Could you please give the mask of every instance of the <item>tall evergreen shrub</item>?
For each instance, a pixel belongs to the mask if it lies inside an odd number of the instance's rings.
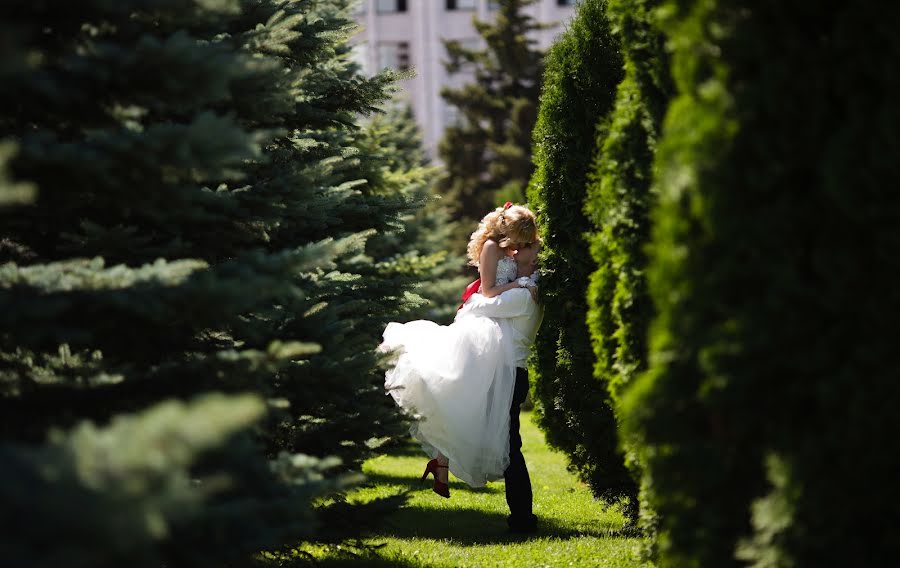
[[[608,0],[607,12],[624,59],[625,76],[618,88],[613,112],[598,133],[585,210],[592,223],[591,251],[598,268],[591,276],[587,297],[590,308],[587,319],[591,333],[595,358],[595,377],[607,387],[617,414],[621,392],[647,367],[647,333],[653,310],[646,283],[647,259],[645,249],[650,237],[650,210],[656,198],[652,187],[654,156],[664,114],[673,89],[662,33],[655,25],[655,11],[661,3],[657,0]],[[641,476],[635,449],[629,441],[623,440],[628,464],[636,479]],[[650,533],[655,522],[651,511],[642,506],[643,525]]]
[[[880,566],[897,561],[900,545],[894,537],[900,458],[893,449],[899,426],[900,383],[896,380],[896,318],[900,308],[895,275],[900,272],[900,167],[896,158],[900,153],[900,78],[892,71],[900,55],[899,5],[880,2],[765,3],[742,1],[668,2],[666,30],[674,50],[673,67],[678,93],[668,113],[658,154],[660,205],[655,215],[649,287],[659,315],[651,327],[650,368],[624,396],[626,426],[643,440],[641,459],[650,481],[652,507],[660,514],[660,566]]]
[[[595,266],[584,235],[592,227],[583,210],[596,135],[595,127],[612,110],[617,86],[622,78],[622,65],[616,41],[611,34],[603,0],[582,2],[568,29],[551,48],[547,58],[539,115],[535,131],[534,157],[536,169],[529,188],[529,201],[536,209],[544,247],[541,260],[544,276],[541,292],[545,306],[544,319],[536,341],[536,355],[534,360],[536,404],[540,423],[552,445],[566,452],[573,467],[598,497],[616,499],[626,496],[635,504],[636,485],[629,475],[618,447],[615,416],[609,402],[605,384],[594,377],[594,357],[585,317],[587,286]]]
[[[309,2],[262,0],[32,2],[13,0],[0,6],[0,310],[0,483],[5,536],[2,556],[41,566],[58,564],[60,549],[71,566],[169,565],[220,566],[261,550],[291,545],[312,531],[311,499],[340,485],[329,455],[338,455],[347,469],[367,455],[399,419],[383,395],[375,348],[386,321],[421,302],[409,292],[422,273],[406,267],[388,267],[365,248],[374,232],[401,231],[417,204],[406,187],[416,181],[401,167],[391,183],[368,177],[356,122],[386,100],[390,75],[363,78],[349,56],[350,20],[344,0]],[[45,530],[68,535],[64,549],[48,548]]]
[[[451,238],[458,230],[457,224],[450,219],[449,205],[435,192],[440,169],[432,165],[425,151],[421,132],[416,123],[410,105],[388,107],[385,113],[376,115],[366,122],[359,146],[365,162],[373,170],[365,175],[369,182],[382,183],[408,198],[416,207],[399,218],[402,224],[401,230],[380,233],[368,241],[366,249],[369,255],[378,260],[385,271],[394,270],[414,274],[419,281],[412,291],[425,302],[418,302],[396,316],[407,319],[422,318],[444,323],[451,322],[459,306],[460,294],[470,280],[458,274],[466,262],[462,249],[452,250]]]

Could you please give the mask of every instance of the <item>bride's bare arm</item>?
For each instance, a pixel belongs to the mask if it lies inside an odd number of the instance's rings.
[[[503,249],[494,240],[489,240],[483,245],[479,260],[479,273],[481,281],[481,294],[489,298],[496,296],[506,291],[519,287],[516,282],[509,283],[499,286],[494,285],[496,278],[496,269],[498,261],[501,259],[504,253]]]

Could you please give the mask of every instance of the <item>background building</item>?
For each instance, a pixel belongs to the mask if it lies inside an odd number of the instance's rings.
[[[367,73],[372,74],[386,67],[399,70],[415,69],[415,77],[401,82],[402,96],[411,103],[416,119],[422,130],[427,151],[433,158],[445,126],[456,121],[455,108],[446,104],[440,96],[440,89],[445,86],[459,86],[469,81],[472,76],[464,71],[449,76],[442,63],[448,58],[441,39],[456,39],[467,47],[478,47],[483,43],[472,23],[474,17],[483,20],[491,20],[499,4],[494,0],[361,0],[357,13],[357,20],[363,29],[354,39],[357,46],[357,56]],[[538,22],[553,25],[548,29],[536,33],[537,44],[542,50],[548,47],[574,13],[575,0],[541,0],[523,10]]]

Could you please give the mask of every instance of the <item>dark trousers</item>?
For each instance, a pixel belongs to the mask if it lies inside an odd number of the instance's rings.
[[[510,412],[510,438],[509,443],[510,463],[504,474],[505,481],[506,499],[511,513],[508,520],[510,527],[527,529],[534,525],[536,520],[532,512],[532,489],[529,475],[521,449],[522,443],[520,432],[520,406],[525,401],[528,391],[528,373],[526,368],[517,368],[514,392]]]

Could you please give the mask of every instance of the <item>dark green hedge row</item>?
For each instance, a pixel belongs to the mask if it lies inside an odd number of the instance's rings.
[[[591,278],[587,298],[590,309],[587,320],[591,333],[596,360],[595,374],[599,381],[607,385],[615,408],[624,388],[647,368],[647,332],[653,313],[646,282],[647,257],[645,249],[650,237],[650,210],[655,200],[652,186],[654,157],[662,121],[673,90],[662,34],[653,24],[655,10],[660,4],[659,0],[608,0],[608,14],[620,45],[624,61],[625,77],[618,87],[614,109],[609,117],[601,123],[596,143],[596,157],[587,191],[584,210],[597,231],[592,235],[591,251],[597,267]],[[637,478],[640,473],[633,441],[624,440],[626,462]],[[650,532],[655,522],[648,507],[642,506],[643,526]]]
[[[900,5],[883,2],[761,2],[714,0],[667,2],[664,29],[674,50],[673,68],[678,94],[668,112],[658,153],[659,206],[653,216],[649,287],[657,311],[650,338],[650,370],[625,390],[622,407],[625,431],[642,440],[640,459],[649,483],[648,499],[660,518],[658,566],[884,566],[898,561],[900,542],[895,538],[900,460],[895,448],[900,425],[900,390],[896,362],[896,322],[900,301],[895,275],[900,273],[900,105],[900,78],[895,69],[900,57]]]
[[[535,130],[535,173],[529,186],[529,202],[536,208],[544,244],[542,256],[545,317],[537,338],[534,362],[536,403],[540,423],[552,445],[566,452],[574,469],[589,483],[595,495],[615,499],[628,496],[633,504],[637,487],[629,474],[618,446],[614,413],[609,404],[605,385],[593,376],[593,353],[585,318],[587,285],[594,266],[583,234],[591,228],[582,210],[588,173],[591,168],[593,153],[594,126],[613,108],[616,86],[622,79],[622,63],[605,14],[606,1],[590,0],[580,4],[578,14],[548,54],[538,120]]]

